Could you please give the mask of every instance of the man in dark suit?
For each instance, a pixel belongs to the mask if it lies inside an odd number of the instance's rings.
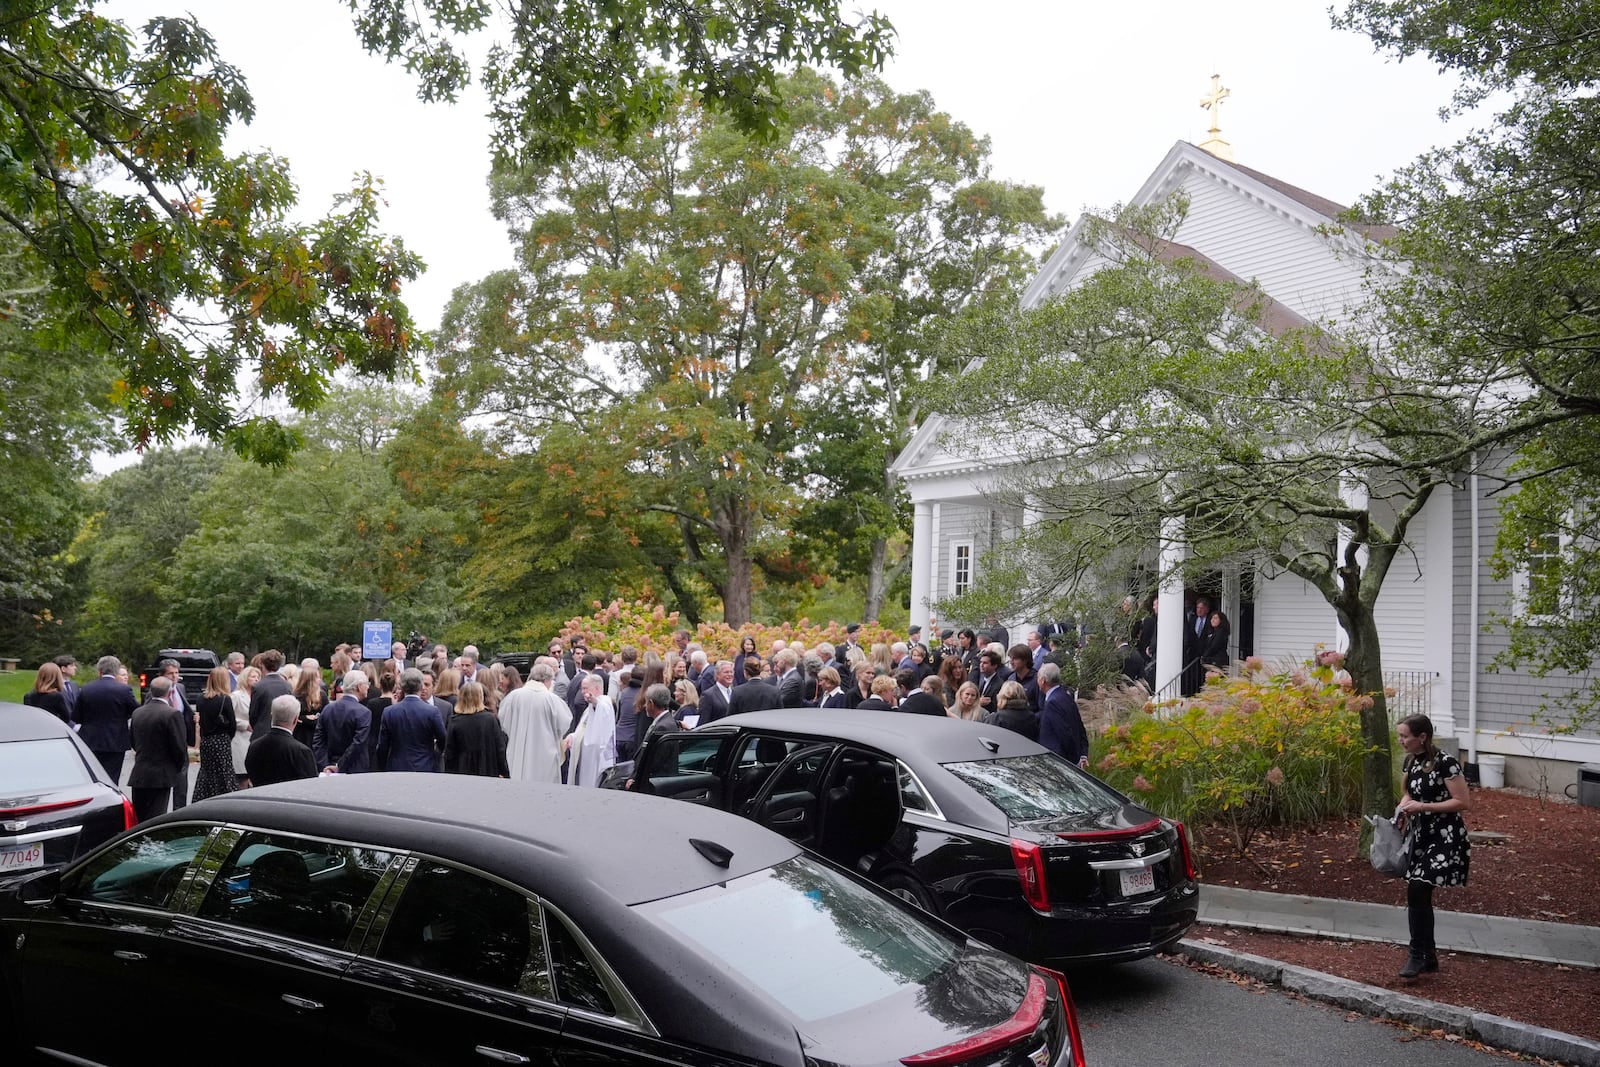
[[[149,683],[146,703],[134,711],[129,728],[135,758],[129,783],[136,821],[141,822],[167,812],[173,788],[185,779],[189,761],[180,713],[169,704],[171,681],[164,676],[155,678]]]
[[[705,690],[698,704],[699,717],[698,724],[702,725],[722,718],[729,714],[733,692],[733,661],[723,660],[714,665],[714,682]]]
[[[1009,632],[1007,628],[1001,625],[997,615],[990,613],[986,619],[986,631],[991,642],[998,643],[1006,648],[1010,648]]]
[[[364,671],[352,670],[342,678],[342,695],[326,707],[318,717],[313,738],[313,752],[315,765],[320,768],[332,768],[341,773],[358,773],[368,770],[368,739],[372,712],[363,704],[369,689],[369,680]]]
[[[985,649],[977,659],[978,671],[971,679],[978,688],[980,695],[980,705],[987,714],[998,710],[998,693],[1006,678],[1006,674],[1002,669],[1001,657],[991,650]]]
[[[761,710],[768,710],[781,707],[781,699],[777,688],[760,678],[761,664],[757,658],[751,657],[746,660],[746,684],[736,687],[729,698],[728,716]]]
[[[79,725],[79,737],[90,749],[112,780],[119,783],[125,756],[131,744],[129,720],[139,706],[129,686],[115,678],[122,665],[115,656],[104,656],[96,663],[98,678],[81,689],[76,705],[74,719]]]
[[[291,688],[289,683],[279,672],[284,662],[284,655],[274,648],[261,654],[261,668],[264,676],[257,683],[251,695],[249,714],[253,737],[263,736],[271,729],[271,706],[277,697],[290,694]]]
[[[921,714],[940,717],[947,717],[947,712],[942,700],[934,694],[943,690],[943,683],[937,676],[930,676],[922,680],[919,687],[915,677],[915,672],[903,671],[897,677],[897,684],[911,686],[908,693],[896,708],[900,713]]]
[[[446,728],[439,710],[419,696],[422,686],[422,671],[409,667],[401,676],[402,700],[384,710],[380,723],[376,768],[389,771],[414,771],[435,772],[440,769],[440,759],[446,740]]]
[[[1204,671],[1199,659],[1211,636],[1210,607],[1207,598],[1199,597],[1194,602],[1193,611],[1186,616],[1183,637],[1183,668],[1181,690],[1184,696],[1193,696],[1203,685]]]
[[[256,735],[246,753],[246,770],[253,786],[264,786],[281,782],[317,777],[318,772],[315,758],[310,748],[294,738],[293,729],[299,717],[299,702],[293,695],[276,697],[270,709],[270,728],[263,734]]]
[[[784,649],[776,654],[773,661],[774,669],[778,672],[775,682],[778,693],[780,707],[793,708],[804,706],[804,677],[798,666],[798,655],[793,649]]]
[[[181,679],[180,666],[176,660],[171,658],[160,661],[159,666],[163,677],[169,681],[171,687],[167,695],[167,701],[179,715],[183,725],[186,746],[191,749],[197,747],[197,719]],[[172,785],[171,810],[177,810],[187,805],[188,793],[188,769],[187,762],[182,769],[178,780]]]
[[[74,679],[78,669],[78,661],[70,654],[63,654],[55,657],[54,662],[61,670],[63,675],[62,690],[68,713],[68,721],[72,721],[72,717],[81,688]]]
[[[1069,690],[1061,684],[1060,667],[1053,663],[1045,663],[1038,672],[1039,689],[1043,695],[1039,726],[1039,743],[1079,767],[1086,767],[1088,758],[1088,738],[1075,699]]]

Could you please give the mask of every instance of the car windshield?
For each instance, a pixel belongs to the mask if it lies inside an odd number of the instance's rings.
[[[89,771],[69,738],[60,737],[0,744],[0,795],[12,797],[45,792],[65,787],[88,784],[92,781]]]
[[[636,907],[713,957],[802,1022],[814,1022],[877,1003],[905,989],[922,987],[957,960],[963,945],[901,907],[815,860],[799,855],[776,866],[732,881]]]
[[[1123,802],[1117,795],[1087,775],[1080,772],[1052,754],[1035,754],[992,760],[943,764],[945,769],[970,786],[1007,815],[1014,822],[1025,822],[1068,815],[1078,815],[1100,812],[1119,807]]]

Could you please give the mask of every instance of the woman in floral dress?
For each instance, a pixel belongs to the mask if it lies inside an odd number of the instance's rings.
[[[1471,848],[1462,814],[1470,808],[1469,789],[1458,760],[1433,745],[1434,729],[1428,716],[1414,714],[1397,724],[1397,738],[1406,755],[1403,765],[1404,797],[1398,808],[1416,827],[1407,869],[1407,904],[1411,951],[1399,976],[1409,978],[1439,969],[1434,936],[1433,890],[1435,886],[1464,886],[1467,882]]]

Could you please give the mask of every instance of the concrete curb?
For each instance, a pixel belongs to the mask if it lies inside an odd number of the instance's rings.
[[[1211,944],[1185,939],[1175,946],[1181,954],[1197,962],[1211,964],[1308,997],[1377,1018],[1390,1019],[1424,1029],[1438,1029],[1478,1040],[1501,1049],[1583,1067],[1600,1067],[1600,1042],[1457,1006],[1436,1002]]]

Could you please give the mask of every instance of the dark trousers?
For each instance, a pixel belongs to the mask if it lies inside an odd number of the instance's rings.
[[[167,812],[171,791],[168,787],[132,787],[131,792],[131,799],[137,823],[141,823]]]
[[[94,755],[113,782],[120,786],[126,751],[108,752],[94,751]]]
[[[178,780],[171,789],[171,810],[177,810],[185,806],[188,801],[188,784],[189,766],[186,762],[178,776]]]
[[[1409,880],[1407,884],[1407,909],[1411,954],[1428,960],[1436,955],[1434,933],[1435,921],[1432,901],[1434,885],[1427,881]]]

